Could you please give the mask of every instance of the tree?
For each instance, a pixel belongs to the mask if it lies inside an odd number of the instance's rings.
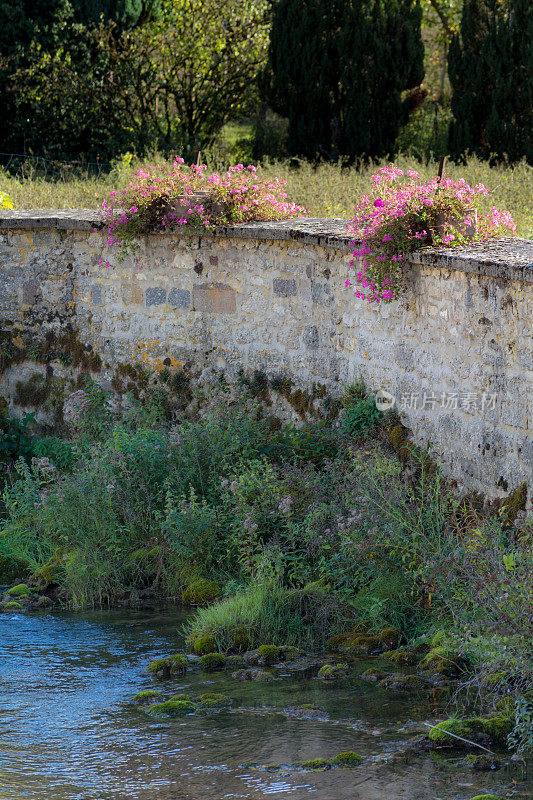
[[[289,118],[289,147],[292,153],[309,157],[321,156],[334,157],[338,152],[351,156],[380,156],[392,152],[398,132],[407,115],[407,105],[401,94],[417,86],[423,79],[423,46],[420,32],[421,10],[418,0],[313,0],[302,4],[296,0],[280,0],[274,10],[269,56],[270,72],[269,97],[274,109]]]
[[[375,157],[382,157],[392,153],[400,128],[408,119],[409,99],[401,95],[420,85],[424,77],[424,49],[421,36],[421,9],[418,0],[352,0],[344,18],[340,62],[343,67],[341,74],[343,97],[345,152],[353,156],[367,155]]]
[[[74,9],[67,9],[67,23],[57,18],[50,23],[51,45],[44,46],[38,36],[30,41],[8,78],[12,112],[9,126],[3,133],[2,149],[23,147],[58,159],[83,155],[86,159],[108,161],[127,150],[143,153],[155,148],[188,152],[204,148],[213,142],[225,122],[238,114],[246,102],[266,54],[268,38],[268,0],[162,0],[157,5],[150,0],[143,3],[144,17],[138,16],[134,27],[124,27],[127,18],[132,25],[141,5],[134,3],[86,3],[95,13],[100,10],[99,23],[87,21],[80,1]],[[106,8],[114,14],[122,9],[118,23],[106,16]]]
[[[304,3],[293,0],[279,0],[274,9],[269,48],[269,75],[267,79],[267,97],[274,110],[289,119],[288,142],[289,152],[311,158],[318,156],[329,157],[340,144],[340,73],[338,41],[344,3],[337,0],[308,0]]]
[[[161,10],[161,0],[71,0],[73,6],[76,19],[86,25],[103,21],[104,23],[113,22],[119,31],[129,30],[142,25],[158,16]]]
[[[486,158],[493,156],[515,161],[523,157],[533,164],[533,50],[531,44],[533,40],[533,6],[529,0],[465,0],[461,22],[460,36],[455,36],[450,47],[449,70],[453,92],[452,105],[454,120],[450,128],[449,144],[451,152],[458,158],[468,150]]]

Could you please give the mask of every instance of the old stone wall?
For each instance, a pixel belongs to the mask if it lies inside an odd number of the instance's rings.
[[[141,362],[157,369],[176,368],[188,362],[219,369],[234,376],[239,368],[264,371],[268,375],[288,375],[303,388],[322,383],[333,393],[362,376],[370,388],[385,390],[395,397],[396,407],[416,442],[431,445],[448,472],[464,486],[496,497],[533,478],[533,241],[505,240],[458,250],[423,251],[410,264],[409,289],[401,301],[375,308],[357,298],[344,284],[352,276],[350,241],[341,222],[322,220],[303,220],[222,228],[215,236],[177,238],[164,234],[145,237],[133,256],[108,268],[101,265],[106,258],[104,233],[94,229],[93,215],[80,212],[11,212],[0,219],[0,318],[13,341],[20,332],[32,330],[36,338],[51,330],[59,337],[71,326],[90,357],[102,361],[101,379],[110,380],[115,365]],[[19,367],[11,366],[4,377],[2,391],[10,395]]]

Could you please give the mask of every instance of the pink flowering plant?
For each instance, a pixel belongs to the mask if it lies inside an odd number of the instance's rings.
[[[129,186],[121,191],[111,191],[108,199],[102,204],[107,234],[107,246],[118,248],[119,262],[136,247],[135,241],[140,235],[153,232],[170,231],[185,233],[205,232],[219,225],[285,219],[306,214],[305,208],[288,201],[284,179],[263,179],[257,167],[238,164],[221,173],[208,171],[205,165],[185,165],[183,158],[177,158],[171,169],[150,167],[138,170]]]
[[[426,183],[422,182],[418,172],[401,170],[392,164],[379,169],[372,177],[372,191],[361,196],[355,208],[355,215],[348,227],[359,240],[355,243],[354,258],[350,265],[357,268],[355,296],[374,303],[391,302],[405,290],[406,260],[411,252],[426,246],[460,246],[472,238],[479,240],[516,232],[516,226],[509,212],[500,212],[493,206],[487,211],[482,211],[488,191],[482,183],[472,188],[462,179],[457,181],[435,178]]]

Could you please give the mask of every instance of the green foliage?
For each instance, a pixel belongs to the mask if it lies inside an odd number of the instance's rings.
[[[217,600],[221,593],[220,585],[217,582],[201,579],[190,584],[185,590],[182,595],[182,602],[186,605],[205,605]]]
[[[524,157],[533,164],[533,60],[530,43],[533,37],[533,7],[528,0],[464,0],[460,35],[455,36],[450,47],[449,72],[453,90],[452,109],[455,118],[450,129],[450,151],[459,157],[468,152],[475,152],[486,158],[494,156],[514,162]]]
[[[352,0],[348,3],[315,1],[303,4],[291,0],[281,0],[274,8],[269,55],[269,99],[275,110],[289,118],[288,152],[310,158],[335,158],[339,155],[380,157],[392,152],[400,128],[407,117],[407,105],[401,93],[418,85],[423,77],[423,47],[420,30],[421,12],[419,3],[411,0]]]
[[[356,437],[364,433],[367,434],[371,432],[380,421],[383,416],[382,412],[378,409],[374,400],[373,396],[369,396],[346,407],[342,420],[342,425],[347,434],[352,437]]]
[[[521,695],[516,701],[514,711],[515,720],[513,730],[509,733],[508,738],[509,746],[520,754],[529,756],[533,751],[533,693],[530,692],[526,695]]]
[[[201,609],[187,626],[188,637],[193,644],[206,635],[216,640],[219,651],[228,652],[257,647],[264,643],[285,644],[306,648],[316,646],[324,642],[327,635],[339,622],[339,606],[335,599],[314,587],[307,589],[285,589],[276,582],[252,585],[246,590],[205,609]],[[245,638],[245,645],[243,649],[243,634]]]

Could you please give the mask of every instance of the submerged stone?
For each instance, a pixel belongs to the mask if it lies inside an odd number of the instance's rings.
[[[332,760],[332,764],[336,766],[345,767],[355,767],[359,765],[363,760],[362,756],[352,751],[348,751],[337,754]]]
[[[158,698],[163,696],[162,692],[155,690],[146,690],[138,693],[131,699],[135,702],[146,702],[153,699]]]
[[[241,681],[253,681],[266,682],[274,680],[274,675],[271,673],[263,670],[255,669],[241,669],[232,673],[232,677],[236,680]]]
[[[399,666],[411,666],[417,664],[420,658],[414,651],[406,647],[406,648],[391,650],[383,654],[383,658]]]
[[[200,659],[200,665],[203,670],[208,671],[216,671],[224,669],[226,662],[226,657],[222,654],[213,652],[203,655]]]
[[[176,701],[171,700],[160,703],[151,705],[148,709],[148,713],[158,716],[168,716],[172,717],[192,713],[197,710],[197,705],[191,701],[181,700]]]
[[[182,675],[186,672],[188,665],[188,660],[184,655],[178,654],[152,661],[148,666],[147,671],[159,678],[166,678],[177,675]]]
[[[258,649],[260,656],[260,663],[261,663],[267,666],[271,665],[279,661],[281,657],[281,651],[279,647],[272,645],[261,645]]]
[[[218,693],[205,693],[200,696],[200,708],[218,708],[232,705],[232,699],[226,695]]]
[[[385,678],[386,674],[383,670],[377,667],[371,667],[366,670],[362,673],[360,677],[365,680],[372,682],[376,682]]]
[[[330,681],[341,679],[347,677],[349,666],[344,663],[339,663],[337,664],[327,664],[320,668],[318,672],[318,677],[325,680]]]
[[[387,690],[400,692],[419,691],[427,688],[432,685],[428,679],[422,676],[410,674],[409,675],[391,674],[379,681],[379,686]]]
[[[317,758],[312,760],[301,762],[296,765],[304,769],[319,770],[323,770],[331,768],[331,762],[325,759],[321,758]]]
[[[501,762],[494,756],[490,754],[468,754],[464,760],[464,763],[475,771],[493,771],[501,768]]]

